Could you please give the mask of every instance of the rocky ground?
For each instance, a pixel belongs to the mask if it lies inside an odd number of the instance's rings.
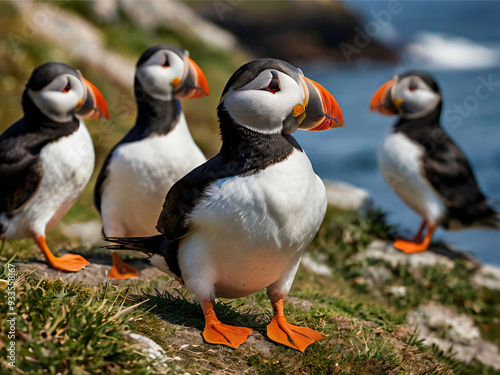
[[[500,269],[482,265],[466,254],[435,243],[428,252],[408,255],[393,248],[389,237],[392,231],[374,211],[368,194],[364,190],[333,182],[327,182],[330,203],[335,204],[342,195],[342,210],[331,206],[320,232],[305,254],[287,303],[287,313],[291,321],[312,327],[320,331],[326,338],[313,345],[302,354],[269,341],[265,334],[265,326],[270,318],[271,310],[264,291],[248,298],[219,301],[217,310],[222,319],[234,324],[252,327],[254,332],[246,343],[236,350],[221,346],[206,344],[202,338],[203,319],[201,310],[187,290],[139,257],[126,260],[140,270],[141,278],[124,281],[110,280],[106,276],[111,264],[109,254],[96,244],[69,250],[85,255],[91,264],[77,274],[54,270],[37,258],[15,263],[21,278],[19,289],[43,294],[54,293],[48,309],[58,314],[53,301],[74,293],[73,299],[65,302],[68,310],[85,308],[75,302],[75,298],[93,311],[107,302],[121,306],[119,311],[110,308],[109,314],[121,317],[116,322],[117,334],[142,357],[136,361],[147,361],[151,373],[216,373],[223,374],[250,373],[267,374],[298,373],[453,374],[495,374],[500,372],[499,334]],[[78,242],[89,243],[98,240],[97,223],[84,225],[63,226],[62,230],[78,238]],[[29,346],[31,331],[26,331],[18,336]],[[107,358],[109,362],[126,372],[126,364]],[[88,300],[89,296],[97,296],[105,290],[107,296]],[[23,356],[24,369],[30,357]],[[23,316],[30,317],[29,305]],[[107,336],[102,336],[101,343],[111,339]],[[54,368],[61,364],[52,358]],[[41,347],[50,347],[45,341]]]

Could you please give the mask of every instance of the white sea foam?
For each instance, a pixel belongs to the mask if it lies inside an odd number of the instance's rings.
[[[452,69],[462,70],[467,69],[482,69],[494,67],[500,65],[500,49],[498,45],[490,45],[480,44],[466,38],[441,33],[427,32],[421,32],[415,35],[414,41],[407,45],[407,50],[410,59],[426,65],[430,65],[431,68]]]

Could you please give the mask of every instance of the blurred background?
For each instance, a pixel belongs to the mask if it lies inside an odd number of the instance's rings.
[[[343,111],[346,127],[320,134],[297,132],[296,136],[308,154],[318,174],[325,179],[342,180],[366,189],[372,194],[376,206],[387,212],[389,223],[399,225],[401,233],[411,237],[420,224],[420,219],[393,194],[381,176],[376,163],[376,149],[396,119],[368,112],[369,102],[376,89],[394,75],[413,69],[422,69],[432,74],[440,84],[444,100],[442,125],[470,160],[481,188],[489,198],[500,200],[500,2],[491,1],[188,1],[62,1],[48,2],[22,1],[1,1],[0,7],[0,131],[4,130],[22,115],[21,96],[26,82],[35,66],[48,61],[63,61],[77,68],[103,92],[110,110],[110,121],[87,121],[97,152],[96,174],[110,149],[134,123],[136,107],[132,92],[134,66],[141,53],[153,44],[170,43],[187,49],[208,77],[211,94],[209,98],[182,102],[193,137],[208,157],[214,155],[220,146],[215,109],[222,89],[233,71],[246,61],[259,57],[274,57],[286,60],[300,67],[307,76],[319,82],[334,94]],[[435,237],[472,253],[485,263],[500,265],[500,232],[476,230],[453,232],[438,230]],[[91,201],[95,174],[84,194],[49,237],[54,248],[57,241],[77,245],[72,227],[79,224],[78,233],[83,233],[82,222],[90,232],[100,229],[100,221]]]

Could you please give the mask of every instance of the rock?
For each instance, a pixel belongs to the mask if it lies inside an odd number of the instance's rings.
[[[368,266],[366,269],[367,275],[374,280],[376,285],[389,281],[392,277],[392,272],[387,268],[383,266]]]
[[[234,33],[243,44],[256,56],[270,56],[294,63],[300,63],[313,60],[338,60],[346,62],[356,59],[398,60],[397,55],[383,44],[372,38],[360,48],[357,42],[359,38],[357,31],[364,27],[362,20],[339,1],[288,1],[272,2],[271,6],[265,2],[237,1],[199,1],[188,3],[207,19]],[[345,51],[356,49],[354,54]]]
[[[305,311],[310,311],[311,309],[314,305],[315,304],[310,301],[305,299],[292,296],[287,296],[287,300],[289,300],[285,302],[285,304],[289,303],[295,308],[299,308]]]
[[[346,210],[355,210],[364,215],[373,207],[373,202],[368,191],[344,182],[336,181],[324,180],[326,191],[328,204],[333,207]]]
[[[22,269],[34,270],[34,275],[40,279],[53,280],[62,280],[68,283],[75,283],[80,282],[86,285],[96,286],[107,281],[107,274],[111,266],[111,257],[105,260],[86,257],[90,264],[83,269],[77,272],[67,272],[55,269],[43,261],[33,261],[29,263],[20,263],[16,265]],[[140,274],[139,280],[149,280],[159,278],[169,278],[164,273],[152,266],[144,260],[138,259],[129,259],[125,261],[139,270]],[[133,278],[128,280],[109,280],[112,284],[125,282],[136,283]]]
[[[86,222],[69,224],[60,223],[60,229],[62,233],[66,236],[70,238],[78,238],[83,246],[88,246],[96,244],[100,242],[103,236],[102,231],[102,226],[100,220],[94,220]]]
[[[155,361],[155,365],[160,365],[166,362],[176,360],[181,360],[181,358],[177,356],[175,357],[168,357],[165,351],[156,343],[151,339],[145,336],[139,334],[126,331],[123,335],[127,336],[133,340],[141,353]]]
[[[330,268],[326,265],[322,263],[320,263],[314,260],[310,255],[306,253],[306,254],[303,255],[301,262],[302,266],[308,271],[317,275],[324,276],[332,276],[332,272]]]
[[[184,38],[188,38],[200,40],[209,46],[224,50],[231,50],[240,49],[238,40],[231,33],[200,16],[188,6],[182,2],[143,0],[139,2],[132,0],[109,0],[107,1],[96,1],[90,3],[93,11],[97,18],[106,22],[112,22],[119,21],[119,15],[121,11],[135,24],[140,26],[143,30],[153,30],[160,27],[168,28]]]
[[[358,284],[368,286],[372,290],[374,294],[378,295],[385,283],[391,279],[392,275],[390,270],[383,266],[367,266],[364,275],[358,276],[353,280]]]
[[[387,290],[389,293],[396,297],[402,297],[406,296],[407,292],[406,287],[404,286],[389,286]]]
[[[105,1],[94,1],[89,4],[92,8],[94,13],[99,20],[106,22],[111,22],[118,21],[119,19],[118,4],[118,0],[109,0]]]
[[[165,27],[174,31],[179,35],[186,38],[198,39],[210,46],[225,50],[230,50],[239,49],[239,44],[236,38],[231,33],[198,15],[198,14],[182,2],[170,1],[143,0],[139,2],[134,0],[119,0],[120,7],[132,21],[147,30],[159,27]]]
[[[478,269],[476,273],[472,277],[472,281],[476,286],[483,287],[493,290],[500,290],[500,268],[493,266],[488,265],[484,265]]]
[[[28,27],[33,29],[31,35],[45,39],[58,46],[65,51],[70,58],[83,62],[92,68],[96,68],[104,72],[111,81],[127,88],[132,87],[134,78],[135,62],[120,55],[107,50],[102,33],[92,24],[78,15],[63,10],[54,3],[34,3],[30,1],[12,1],[19,11],[23,21]],[[28,39],[28,42],[34,42]]]
[[[436,344],[441,349],[446,352],[451,349],[455,354],[454,358],[460,361],[468,362],[475,359],[483,363],[496,369],[500,369],[500,361],[499,350],[496,345],[481,338],[479,328],[475,326],[473,320],[465,314],[458,314],[453,307],[444,306],[434,302],[423,305],[408,313],[408,323],[414,327],[417,331],[418,337],[426,345]]]
[[[382,260],[389,263],[393,267],[407,264],[409,267],[414,269],[426,266],[440,265],[447,269],[452,269],[454,266],[454,262],[447,257],[433,253],[432,251],[428,251],[421,253],[407,254],[393,247],[392,242],[376,239],[370,244],[365,251],[356,255],[354,258],[360,260],[368,258]]]

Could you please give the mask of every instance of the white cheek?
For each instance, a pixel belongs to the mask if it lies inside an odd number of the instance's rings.
[[[34,103],[45,115],[54,120],[60,122],[64,122],[69,120],[79,101],[83,95],[83,90],[80,85],[79,89],[73,89],[66,93],[59,91],[52,91],[30,92],[29,93]]]
[[[404,91],[401,97],[403,100],[404,105],[407,110],[412,113],[415,113],[423,111],[430,111],[434,109],[439,100],[439,96],[433,92],[425,90],[420,89],[413,91]]]
[[[271,92],[260,90],[245,90],[243,91],[235,91],[227,95],[225,101],[225,106],[231,116],[237,123],[254,130],[265,133],[280,133],[283,121],[291,112],[293,108],[288,102],[287,98],[283,95],[273,94]]]
[[[295,105],[299,104],[303,104],[305,95],[303,90],[293,79],[286,75],[280,74],[280,83],[281,89],[274,94],[267,90],[249,89],[245,89],[248,85],[236,91],[231,88],[226,96],[225,103],[225,107],[233,119],[238,123],[248,128],[264,133],[281,133],[283,121],[290,115]]]
[[[175,59],[171,58],[171,65],[168,67],[164,67],[160,65],[150,65],[139,68],[137,75],[138,80],[147,93],[154,98],[160,100],[171,100],[173,89],[171,82],[176,78],[182,79],[184,71],[184,67],[180,58]]]

